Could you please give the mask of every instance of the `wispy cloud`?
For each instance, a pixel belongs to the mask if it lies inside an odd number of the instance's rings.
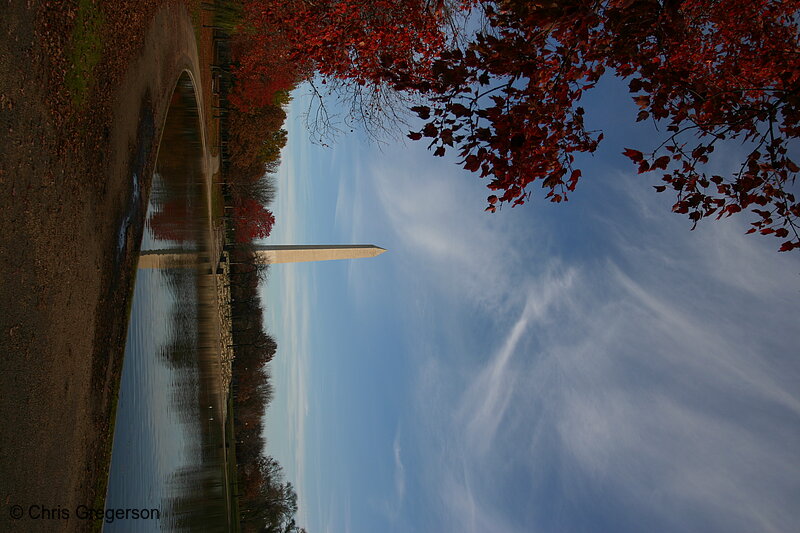
[[[556,300],[569,290],[573,282],[574,271],[570,270],[559,276],[553,275],[544,276],[545,282],[536,287],[529,287],[524,308],[499,348],[475,377],[462,397],[456,417],[462,422],[471,447],[480,455],[484,455],[490,451],[499,427],[503,420],[518,383],[517,369],[511,364],[512,357],[520,352],[519,345],[532,323],[541,323]]]
[[[800,496],[800,363],[794,356],[800,337],[796,324],[799,261],[773,252],[767,243],[745,237],[741,225],[725,221],[692,233],[663,209],[631,183],[623,184],[606,204],[632,206],[641,213],[594,210],[597,223],[590,236],[601,238],[604,254],[569,262],[547,245],[554,223],[513,230],[499,217],[488,221],[463,207],[467,202],[454,180],[444,176],[403,179],[388,166],[377,172],[377,197],[419,278],[424,275],[436,322],[415,322],[419,348],[418,401],[426,483],[441,500],[446,518],[434,526],[456,531],[647,530],[770,531],[790,530],[800,519],[800,510],[791,502]],[[443,338],[442,329],[460,323],[454,334],[468,338]],[[446,198],[460,207],[448,209]]]
[[[393,288],[399,295],[416,381],[413,413],[403,420],[390,449],[386,444],[378,451],[391,474],[383,509],[391,522],[417,530],[456,531],[789,531],[800,521],[800,405],[797,314],[800,291],[800,263],[794,256],[774,253],[774,243],[743,236],[744,226],[735,220],[704,224],[691,233],[685,219],[669,214],[669,200],[627,175],[611,172],[600,185],[583,187],[582,227],[573,222],[574,206],[561,206],[559,212],[539,204],[490,216],[481,214],[486,191],[446,164],[418,164],[412,150],[351,162],[352,173],[339,177],[335,225],[354,241],[379,227],[392,236]],[[368,262],[349,264],[350,297],[365,299],[389,282],[364,276]],[[350,521],[349,493],[319,506],[320,523],[334,528]]]
[[[394,493],[392,499],[386,503],[385,509],[388,517],[392,524],[396,522],[402,511],[405,498],[406,488],[406,475],[405,468],[402,457],[402,450],[400,440],[400,431],[398,427],[395,437],[392,448],[394,463]]]
[[[413,159],[402,162],[390,159],[372,163],[370,172],[379,210],[395,233],[400,247],[398,262],[425,279],[426,283],[465,300],[497,310],[498,306],[513,308],[525,298],[523,293],[509,301],[509,297],[517,293],[516,283],[522,281],[518,274],[526,249],[537,244],[529,241],[518,247],[511,239],[521,234],[513,230],[513,223],[506,218],[489,216],[482,213],[482,193],[458,183],[453,174],[435,175],[440,169],[416,168]],[[416,175],[416,179],[409,179],[409,173]]]
[[[401,449],[399,441],[399,432],[395,440],[393,448],[395,464],[395,487],[398,503],[401,504],[405,496],[405,470],[401,456]]]

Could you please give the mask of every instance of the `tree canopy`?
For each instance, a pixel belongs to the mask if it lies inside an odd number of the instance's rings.
[[[504,204],[518,205],[528,201],[537,183],[551,202],[565,202],[583,177],[575,155],[595,152],[604,135],[587,129],[581,99],[606,74],[624,79],[639,110],[636,121],[653,121],[664,133],[662,143],[651,152],[637,146],[619,147],[641,173],[657,174],[661,181],[655,190],[675,193],[674,212],[687,215],[695,224],[705,217],[724,217],[748,209],[757,216],[750,231],[782,238],[780,250],[799,248],[798,221],[800,210],[794,191],[799,166],[792,159],[792,143],[800,132],[800,54],[797,0],[412,0],[405,3],[387,0],[295,0],[291,2],[246,1],[253,28],[279,27],[291,63],[303,63],[302,71],[316,71],[328,83],[345,88],[364,112],[367,121],[388,102],[374,97],[388,91],[421,99],[411,109],[425,122],[422,128],[409,134],[412,140],[424,140],[437,157],[453,149],[464,168],[487,179],[489,212]],[[740,143],[742,156],[731,173],[710,172],[714,149],[729,141]],[[471,34],[465,20],[480,27]]]

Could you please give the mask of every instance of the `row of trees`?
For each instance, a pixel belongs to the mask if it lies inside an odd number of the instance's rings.
[[[782,252],[800,247],[796,180],[799,169],[792,144],[800,133],[800,35],[798,31],[798,0],[376,0],[243,0],[243,13],[254,43],[242,68],[251,76],[266,76],[275,58],[291,66],[293,75],[319,74],[321,80],[352,104],[351,113],[372,131],[380,121],[397,122],[400,107],[407,105],[425,124],[408,137],[426,142],[436,157],[454,150],[464,168],[487,180],[489,212],[506,203],[516,206],[529,200],[537,184],[550,202],[565,202],[583,177],[575,155],[594,152],[603,138],[602,132],[587,130],[581,99],[606,74],[624,79],[639,110],[636,121],[652,121],[665,135],[656,148],[620,147],[639,173],[659,176],[658,192],[673,191],[673,211],[687,216],[694,224],[706,217],[724,218],[747,209],[756,216],[750,231],[779,237]],[[732,172],[710,171],[714,150],[733,141],[741,155]],[[247,90],[240,96],[247,102],[262,102],[257,90]],[[322,129],[328,126],[324,112],[313,115],[311,123]]]
[[[275,221],[270,211],[264,207],[273,201],[274,187],[271,176],[276,172],[280,163],[280,154],[287,141],[287,132],[282,128],[286,118],[284,107],[289,103],[289,92],[302,79],[309,75],[300,65],[308,65],[306,61],[292,61],[285,40],[281,38],[279,25],[263,25],[257,28],[252,24],[253,3],[245,0],[230,0],[218,9],[216,17],[218,26],[226,30],[230,38],[231,65],[224,65],[233,79],[233,86],[225,96],[227,109],[226,126],[228,160],[226,166],[225,178],[231,197],[236,240],[241,243],[268,236]]]
[[[286,117],[284,107],[289,101],[288,92],[299,78],[280,52],[281,39],[274,39],[268,47],[253,40],[254,30],[245,19],[244,2],[231,0],[219,7],[216,14],[216,25],[227,30],[232,62],[223,66],[233,83],[229,91],[223,94],[226,113],[224,122],[227,153],[224,175],[227,219],[232,227],[235,244],[229,247],[231,266],[230,275],[234,361],[232,365],[232,389],[240,509],[242,531],[291,533],[304,531],[296,525],[297,496],[291,483],[285,479],[280,463],[265,453],[264,416],[273,394],[268,364],[276,354],[277,346],[273,338],[264,331],[263,311],[258,289],[268,267],[256,264],[252,246],[253,239],[268,237],[276,219],[268,208],[275,196],[274,175],[280,163],[280,153],[288,138],[283,126]]]
[[[266,266],[256,264],[252,248],[240,245],[231,249],[231,272],[230,276],[232,309],[234,361],[232,367],[232,391],[234,406],[234,430],[236,438],[236,457],[238,473],[239,503],[242,531],[299,532],[294,519],[297,509],[297,497],[292,484],[284,479],[282,468],[276,460],[265,453],[265,443],[263,435],[265,411],[273,395],[268,365],[276,353],[277,344],[263,329],[263,312],[258,290],[258,286],[266,270]]]

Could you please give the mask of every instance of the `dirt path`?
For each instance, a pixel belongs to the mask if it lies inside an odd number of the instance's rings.
[[[41,24],[41,7],[29,7],[36,2],[5,1],[0,29],[0,178],[0,421],[0,531],[70,531],[91,529],[97,524],[76,518],[77,506],[102,507],[113,427],[107,422],[113,409],[124,346],[128,297],[146,196],[161,129],[174,85],[183,70],[189,70],[197,81],[201,79],[194,32],[189,12],[180,2],[152,8],[153,15],[144,22],[138,58],[123,65],[117,81],[110,74],[108,84],[115,88],[105,107],[86,107],[80,120],[65,119],[53,105],[52,69],[59,64],[41,59],[51,38]],[[40,518],[44,508],[51,510],[51,519]],[[20,508],[24,515],[19,521],[11,518]]]

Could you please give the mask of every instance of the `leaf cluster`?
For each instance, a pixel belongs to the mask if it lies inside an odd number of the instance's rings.
[[[708,0],[674,1],[638,0],[473,0],[436,2],[375,0],[292,1],[286,4],[262,0],[254,26],[277,26],[293,59],[306,61],[329,84],[341,88],[354,104],[351,110],[366,120],[385,112],[386,101],[375,97],[390,92],[427,98],[427,103],[411,108],[425,123],[408,137],[425,142],[436,157],[455,150],[463,167],[487,180],[489,212],[502,204],[525,204],[537,184],[551,202],[567,201],[584,174],[576,165],[576,154],[594,152],[603,138],[602,132],[587,130],[581,99],[606,74],[628,80],[632,100],[639,108],[636,120],[650,120],[667,132],[665,142],[652,152],[631,159],[640,173],[660,172],[664,183],[657,190],[671,190],[677,196],[672,211],[687,215],[694,224],[706,217],[726,216],[748,209],[757,216],[753,230],[782,238],[781,251],[800,247],[797,229],[800,208],[796,199],[797,163],[791,158],[791,144],[800,134],[800,34],[798,30],[798,0]],[[707,172],[715,146],[733,141],[745,146],[738,170],[729,174]],[[479,13],[483,26],[469,39],[450,39],[449,14],[465,10]]]
[[[603,134],[586,130],[580,99],[607,72],[629,80],[631,96],[640,109],[636,120],[651,120],[666,127],[668,138],[651,154],[628,148],[624,153],[642,173],[662,171],[663,184],[656,191],[673,190],[677,197],[672,211],[687,215],[695,225],[701,218],[729,216],[748,208],[758,216],[750,231],[782,238],[781,252],[800,247],[797,224],[800,211],[795,192],[798,166],[789,156],[790,144],[800,134],[800,76],[797,1],[695,1],[691,2],[607,1],[527,2],[508,0],[480,3],[494,32],[479,33],[467,49],[446,52],[432,62],[438,77],[434,85],[414,87],[431,95],[432,105],[412,108],[426,125],[408,136],[415,141],[427,138],[434,155],[442,156],[450,146],[457,148],[463,167],[489,179],[488,188],[497,192],[489,196],[487,210],[494,212],[500,202],[525,203],[533,183],[539,182],[552,202],[566,201],[583,173],[574,167],[576,152],[594,153]],[[729,175],[708,174],[705,169],[716,144],[733,140],[743,143],[747,153],[738,170]]]

